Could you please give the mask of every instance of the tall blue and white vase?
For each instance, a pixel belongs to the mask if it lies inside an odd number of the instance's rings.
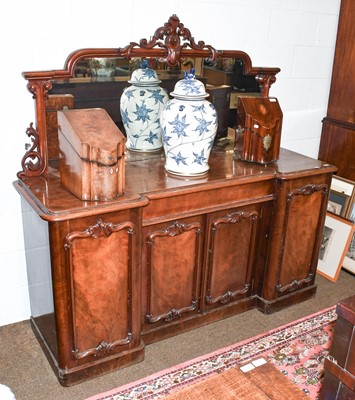
[[[130,81],[131,86],[124,89],[120,101],[120,110],[123,123],[127,137],[126,147],[131,150],[143,152],[156,151],[162,148],[162,140],[160,120],[160,115],[164,105],[169,99],[167,92],[159,86],[160,81],[155,71],[147,66],[147,62],[142,62],[140,68],[133,71]]]
[[[208,161],[217,131],[217,113],[214,105],[205,98],[209,96],[206,92],[204,84],[195,77],[193,69],[189,73],[185,73],[185,77],[177,82],[171,94],[174,98],[166,103],[161,114],[160,120],[162,129],[163,143],[166,158],[165,169],[174,174],[186,176],[196,176],[204,174],[209,170],[209,166]]]

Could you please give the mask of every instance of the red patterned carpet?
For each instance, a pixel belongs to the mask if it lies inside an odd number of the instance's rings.
[[[108,392],[91,397],[86,400],[135,400],[161,399],[170,394],[176,392],[190,385],[237,366],[242,366],[257,358],[261,357],[275,366],[292,382],[300,388],[311,399],[317,399],[319,394],[323,375],[323,367],[324,359],[328,353],[331,341],[333,328],[337,317],[335,306],[319,312],[231,346],[189,361],[132,383],[117,388]]]

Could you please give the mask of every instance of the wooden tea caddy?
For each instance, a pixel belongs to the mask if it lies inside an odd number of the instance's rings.
[[[277,99],[273,97],[250,97],[240,96],[238,100],[237,111],[237,124],[235,146],[235,151],[237,155],[241,160],[254,162],[262,164],[266,164],[277,161],[279,157],[282,125],[283,114],[281,108]]]
[[[60,176],[62,185],[82,200],[112,200],[124,192],[125,183],[124,164],[126,139],[110,117],[105,109],[78,109],[57,111],[60,161]]]
[[[164,154],[139,154],[127,153],[125,161],[125,184],[121,194],[111,200],[86,200],[64,188],[59,163],[59,150],[54,139],[53,119],[47,119],[47,106],[53,95],[68,94],[74,97],[74,108],[104,108],[119,127],[119,97],[127,83],[121,76],[102,81],[89,77],[75,76],[79,63],[81,72],[91,58],[115,58],[119,67],[130,60],[146,57],[160,66],[177,67],[184,59],[217,61],[222,58],[243,60],[245,74],[255,77],[261,86],[262,97],[268,97],[271,84],[275,82],[279,68],[253,67],[249,55],[239,50],[218,50],[202,41],[196,42],[175,14],[149,40],[143,39],[122,48],[91,48],[74,51],[67,59],[63,69],[23,73],[35,101],[36,119],[26,131],[30,141],[22,160],[22,168],[14,185],[22,200],[32,327],[62,385],[68,386],[143,360],[145,345],[254,308],[268,314],[313,297],[316,292],[315,277],[332,175],[336,167],[281,148],[277,162],[262,165],[236,159],[232,145],[213,147],[209,161],[209,175],[190,180],[169,176],[164,169]],[[173,77],[163,69],[159,72],[163,84],[173,84],[180,76]]]

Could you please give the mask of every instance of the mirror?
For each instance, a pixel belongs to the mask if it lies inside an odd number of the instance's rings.
[[[269,88],[276,80],[275,75],[281,70],[277,68],[265,68],[253,67],[249,55],[239,50],[217,50],[201,41],[196,43],[189,30],[182,24],[177,16],[173,14],[165,25],[157,29],[150,40],[141,39],[139,43],[132,42],[126,47],[115,49],[92,48],[77,50],[69,55],[62,70],[27,72],[23,73],[24,78],[28,80],[28,89],[33,94],[36,104],[36,118],[35,127],[32,122],[26,132],[31,141],[22,160],[22,171],[18,172],[18,177],[29,176],[37,176],[47,172],[51,165],[58,160],[58,146],[56,116],[58,110],[74,108],[104,108],[119,128],[124,132],[120,111],[120,98],[124,88],[128,86],[130,77],[143,58],[148,60],[148,65],[157,72],[162,87],[169,93],[173,91],[176,82],[183,78],[183,73],[194,67],[196,76],[204,83],[209,94],[209,99],[215,106],[218,116],[218,124],[217,139],[224,139],[227,135],[228,127],[235,127],[236,119],[236,106],[239,93],[260,96],[268,96]]]

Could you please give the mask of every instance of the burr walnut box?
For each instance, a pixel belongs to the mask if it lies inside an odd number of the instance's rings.
[[[237,125],[235,146],[235,150],[237,157],[243,160],[264,164],[268,164],[277,160],[279,156],[282,122],[283,115],[279,104],[276,98],[270,97],[260,97],[262,98],[240,96],[238,100],[237,109]]]
[[[112,200],[124,192],[125,181],[124,158],[126,139],[105,110],[100,108],[94,109],[81,109],[58,111],[58,132],[60,159],[60,176],[61,182],[64,187],[82,200]]]

